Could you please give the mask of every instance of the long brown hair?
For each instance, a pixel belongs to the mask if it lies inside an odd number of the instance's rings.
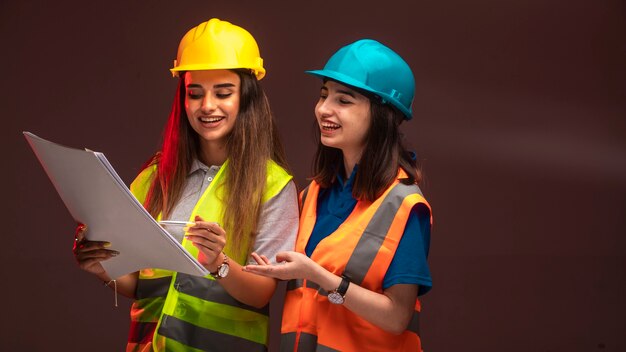
[[[254,241],[266,178],[267,162],[272,159],[279,165],[288,170],[283,147],[279,137],[277,127],[269,105],[268,99],[256,78],[249,70],[238,69],[233,70],[241,79],[239,112],[233,128],[227,139],[228,167],[225,173],[223,208],[223,226],[227,233],[227,245],[232,247],[236,253],[249,253],[249,247]],[[164,217],[168,217],[181,196],[189,170],[194,160],[199,158],[199,137],[189,124],[184,106],[185,96],[184,74],[181,74],[176,94],[168,121],[164,129],[162,149],[145,166],[157,164],[157,172],[150,189],[145,205],[150,214],[156,218],[160,212]],[[243,248],[244,241],[249,235],[248,248]]]
[[[353,186],[353,195],[355,199],[373,201],[381,195],[396,179],[400,168],[406,172],[408,177],[400,181],[405,184],[418,184],[421,180],[421,171],[412,153],[405,148],[399,126],[404,120],[404,116],[401,111],[389,104],[383,103],[380,98],[364,91],[351,87],[367,97],[370,101],[370,124],[366,138],[366,145],[358,165]],[[313,166],[313,179],[323,187],[329,187],[336,179],[336,174],[343,170],[343,155],[340,149],[324,146],[320,140],[319,131],[316,135],[318,145]]]

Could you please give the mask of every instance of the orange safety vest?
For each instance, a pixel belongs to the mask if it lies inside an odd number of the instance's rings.
[[[358,201],[353,211],[337,230],[321,241],[311,255],[311,259],[336,275],[346,275],[352,283],[381,294],[383,279],[392,260],[404,231],[411,210],[417,203],[423,203],[430,208],[417,185],[407,185],[400,183],[399,178],[406,177],[401,170],[397,180],[374,202]],[[330,303],[327,298],[327,292],[314,283],[306,280],[290,280],[284,306],[282,328],[281,351],[421,351],[419,328],[420,301],[416,300],[413,317],[407,329],[400,336],[389,333],[370,323],[343,306]],[[316,220],[319,184],[314,181],[301,194],[301,210],[300,225],[296,246],[296,252],[304,253]]]

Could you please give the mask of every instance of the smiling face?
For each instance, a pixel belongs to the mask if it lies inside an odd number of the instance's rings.
[[[239,111],[240,95],[240,77],[235,73],[228,70],[205,70],[201,71],[190,71],[185,73],[185,87],[186,91],[185,108],[190,125],[200,137],[200,143],[204,153],[209,153],[218,150],[223,150],[228,136],[233,128]]]
[[[346,160],[350,163],[357,163],[365,147],[371,119],[370,106],[370,101],[367,97],[348,87],[334,81],[326,81],[321,89],[320,98],[315,108],[315,114],[320,128],[322,144],[326,146],[341,149]]]

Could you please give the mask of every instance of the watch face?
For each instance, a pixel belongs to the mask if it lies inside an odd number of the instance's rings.
[[[344,297],[340,294],[337,292],[330,292],[328,295],[328,299],[331,303],[336,304],[343,304],[344,300]]]
[[[227,264],[223,264],[219,267],[218,271],[218,275],[223,278],[227,276],[229,271],[229,265]]]

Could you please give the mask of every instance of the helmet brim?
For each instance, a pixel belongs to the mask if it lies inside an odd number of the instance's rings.
[[[338,72],[331,70],[323,69],[321,70],[307,70],[305,73],[324,79],[325,78],[330,79],[349,86],[375,94],[385,101],[390,103],[401,111],[405,116],[406,120],[410,120],[412,117],[412,111],[408,109],[399,101],[394,97],[384,92],[377,91],[357,80],[340,72]]]

